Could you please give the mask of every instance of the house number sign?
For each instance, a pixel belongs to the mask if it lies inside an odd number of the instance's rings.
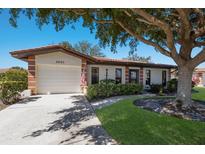
[[[56,64],[64,64],[64,61],[58,60],[57,59]]]

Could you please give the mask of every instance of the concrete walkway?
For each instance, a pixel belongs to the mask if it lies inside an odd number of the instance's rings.
[[[0,111],[0,144],[115,144],[116,142],[112,140],[101,126],[100,122],[96,116],[91,106],[84,97],[83,95],[79,94],[59,94],[57,95],[43,95],[35,96],[31,97],[23,102],[10,106],[4,110]]]

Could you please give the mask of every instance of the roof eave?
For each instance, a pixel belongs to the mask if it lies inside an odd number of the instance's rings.
[[[83,54],[80,53],[76,51],[69,49],[67,49],[61,46],[52,46],[50,47],[35,48],[33,49],[23,50],[10,52],[11,56],[18,59],[22,60],[27,61],[28,56],[38,55],[43,54],[50,53],[58,51],[60,51],[68,54],[69,53],[77,56],[82,58],[86,58],[88,60],[92,62],[96,61],[95,60],[93,57]]]

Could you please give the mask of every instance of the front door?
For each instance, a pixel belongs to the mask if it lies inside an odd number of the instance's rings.
[[[130,69],[129,72],[129,82],[132,83],[139,83],[139,70],[135,69]]]

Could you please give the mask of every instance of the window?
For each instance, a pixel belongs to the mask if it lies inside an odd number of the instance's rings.
[[[120,68],[116,68],[115,75],[116,84],[122,83],[122,69]]]
[[[95,67],[92,67],[91,76],[92,76],[91,79],[91,83],[93,84],[97,84],[99,81],[99,68]]]
[[[166,77],[166,71],[162,71],[162,86],[165,87],[166,85],[167,80]]]
[[[150,85],[151,83],[151,70],[146,70],[146,85]]]
[[[129,71],[129,82],[132,83],[139,83],[139,70],[136,70],[132,69],[130,70]]]

